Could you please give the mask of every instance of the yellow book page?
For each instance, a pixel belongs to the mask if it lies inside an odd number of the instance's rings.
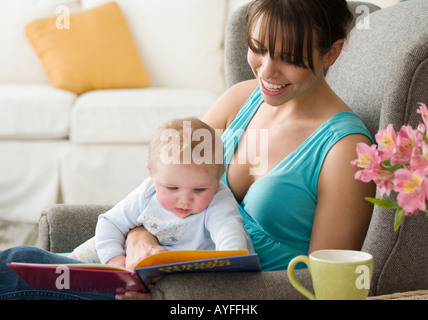
[[[141,261],[136,265],[135,269],[152,266],[162,265],[176,263],[217,258],[234,256],[250,254],[248,250],[233,250],[227,251],[205,250],[182,250],[180,251],[167,251],[163,252],[150,256],[145,259]]]
[[[99,264],[96,263],[92,264],[72,264],[66,265],[71,268],[87,269],[106,270],[110,270],[123,271],[132,272],[132,270],[127,269],[116,266],[104,264]]]

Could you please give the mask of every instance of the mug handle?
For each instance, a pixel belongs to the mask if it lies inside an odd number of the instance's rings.
[[[298,291],[305,296],[311,300],[315,300],[316,299],[314,294],[301,284],[296,277],[294,271],[296,265],[300,262],[306,264],[309,268],[309,257],[304,255],[300,255],[292,259],[287,269],[287,274],[290,282],[295,288]]]

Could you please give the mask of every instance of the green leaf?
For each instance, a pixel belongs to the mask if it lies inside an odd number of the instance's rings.
[[[404,210],[401,207],[397,209],[395,213],[394,226],[394,230],[397,231],[401,224],[405,216]]]
[[[398,164],[397,164],[393,166],[385,167],[385,169],[393,173],[397,170],[405,167],[405,164],[400,163]]]
[[[424,141],[428,144],[428,138],[426,134],[421,131],[418,130],[418,131],[423,137]]]
[[[367,197],[364,199],[370,202],[383,208],[390,209],[396,209],[400,208],[400,207],[397,202],[397,201],[386,200],[369,197]]]

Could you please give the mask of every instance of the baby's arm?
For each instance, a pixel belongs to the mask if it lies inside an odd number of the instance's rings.
[[[110,259],[120,256],[125,258],[125,241],[127,233],[133,228],[139,225],[138,224],[137,220],[145,204],[145,192],[147,183],[143,182],[140,186],[110,210],[99,216],[95,233],[95,240],[97,252],[100,259],[101,263],[111,263]]]

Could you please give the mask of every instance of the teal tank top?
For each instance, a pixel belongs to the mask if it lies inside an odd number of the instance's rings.
[[[319,174],[326,155],[332,146],[345,136],[352,134],[363,134],[373,141],[369,132],[357,114],[350,112],[342,112],[335,115],[324,123],[299,146],[276,166],[251,185],[243,200],[238,205],[244,224],[253,244],[255,252],[258,254],[262,270],[284,270],[295,256],[308,254],[309,245],[317,200],[317,186]],[[235,119],[222,135],[224,146],[224,155],[226,170],[221,181],[227,185],[227,169],[241,137],[244,131],[263,101],[259,86],[252,94],[238,113]]]

